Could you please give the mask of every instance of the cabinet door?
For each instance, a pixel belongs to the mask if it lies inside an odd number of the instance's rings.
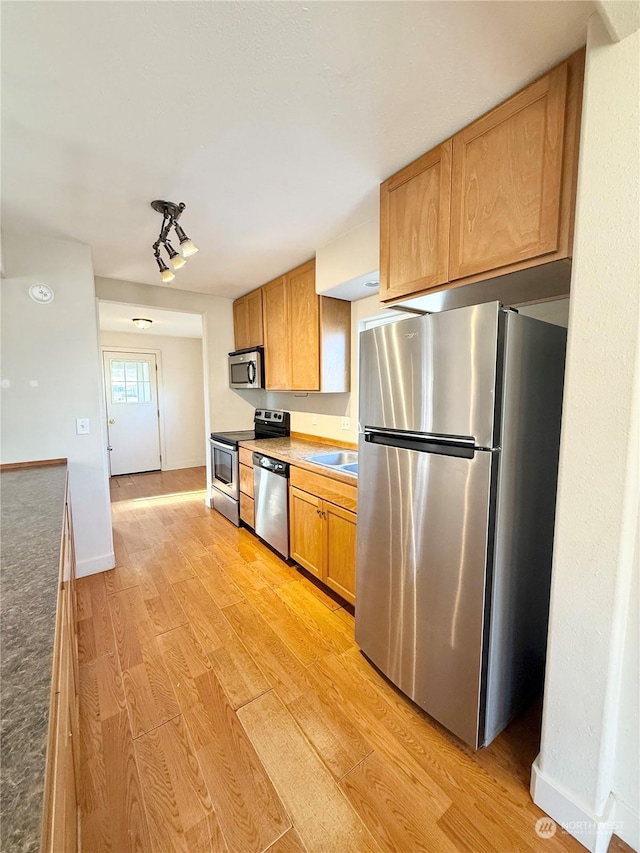
[[[240,491],[252,498],[254,497],[254,475],[253,468],[243,464],[239,464],[240,478]]]
[[[315,261],[311,261],[287,273],[290,307],[290,344],[292,356],[291,371],[291,389],[307,391],[320,390],[320,340],[319,317],[319,298],[315,291]]]
[[[356,524],[357,519],[356,514],[327,502],[323,502],[322,510],[324,515],[326,543],[325,548],[325,561],[323,581],[331,588],[352,604],[355,602]]]
[[[254,499],[242,492],[240,494],[240,519],[253,529],[255,526],[255,506]]]
[[[261,288],[248,294],[246,297],[247,306],[248,346],[262,346],[264,343],[262,291]]]
[[[322,501],[313,495],[292,487],[290,491],[290,532],[291,558],[297,562],[321,580],[323,574],[324,522],[322,515]]]
[[[380,296],[383,301],[432,288],[448,281],[451,177],[451,140],[448,140],[390,178],[381,185],[380,204]]]
[[[567,75],[567,67],[565,63],[467,127],[453,138],[453,162],[449,277],[453,280],[491,270],[553,252],[558,248]]]
[[[290,390],[289,302],[287,278],[283,276],[263,286],[264,329],[265,333],[265,362],[266,388],[270,390]]]
[[[249,337],[249,318],[247,297],[242,297],[233,303],[235,350],[243,349],[251,345]]]

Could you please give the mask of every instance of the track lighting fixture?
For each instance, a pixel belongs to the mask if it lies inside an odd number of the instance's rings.
[[[152,208],[163,215],[163,221],[159,236],[153,246],[154,255],[160,271],[162,281],[169,284],[176,276],[166,264],[160,254],[160,246],[163,245],[174,269],[178,270],[186,264],[186,258],[196,253],[199,249],[190,239],[178,223],[179,218],[185,208],[185,203],[178,204],[161,200],[156,200],[151,203]],[[174,228],[179,241],[182,254],[175,250],[168,239],[171,228]]]

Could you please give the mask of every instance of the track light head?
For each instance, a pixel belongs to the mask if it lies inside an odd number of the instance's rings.
[[[164,261],[160,255],[159,247],[155,245],[154,250],[155,257],[158,267],[161,274],[161,279],[163,283],[169,283],[175,278],[175,274],[171,271]]]
[[[178,223],[174,222],[174,227],[179,240],[183,257],[188,257],[198,252],[198,248],[190,239]]]
[[[177,270],[183,267],[186,263],[186,259],[178,253],[167,239],[164,242],[165,248],[169,256],[173,269]]]

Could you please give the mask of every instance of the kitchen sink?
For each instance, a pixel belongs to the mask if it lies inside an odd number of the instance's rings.
[[[356,464],[357,466],[358,455],[356,451],[340,451],[336,452],[325,453],[306,457],[307,461],[330,467],[342,468],[344,466]],[[357,470],[351,473],[357,473]]]
[[[354,474],[357,476],[358,472],[358,464],[356,461],[355,463],[347,464],[339,467],[341,471],[343,471]]]

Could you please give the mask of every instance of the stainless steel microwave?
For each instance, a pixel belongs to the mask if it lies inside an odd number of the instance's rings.
[[[264,388],[263,349],[259,347],[254,349],[237,351],[229,354],[229,384],[231,388],[244,389],[259,389]]]

